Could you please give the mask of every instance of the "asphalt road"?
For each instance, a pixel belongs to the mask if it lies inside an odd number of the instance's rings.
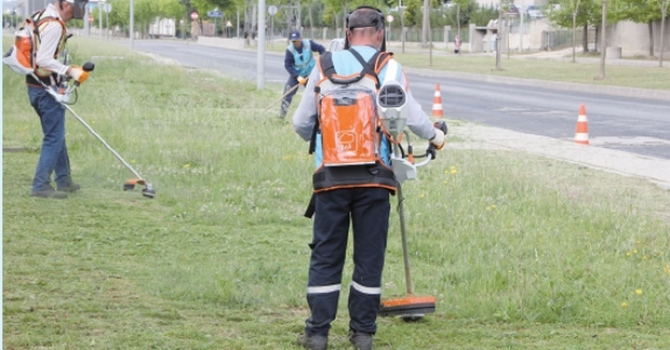
[[[615,94],[568,89],[558,84],[530,81],[492,79],[488,77],[421,70],[407,69],[413,94],[429,114],[432,108],[436,85],[440,85],[444,111],[447,118],[464,120],[523,133],[545,136],[558,139],[569,140],[573,138],[580,104],[585,104],[591,145],[670,160],[670,128],[666,126],[670,120],[670,100],[637,97],[641,93],[629,94],[619,92]],[[134,42],[134,49],[174,60],[184,66],[219,71],[234,78],[256,81],[257,55],[255,51],[250,51],[202,45],[191,42],[160,40],[140,40]],[[283,67],[283,55],[271,52],[265,54],[265,81],[269,84],[276,83],[279,90],[287,77]]]

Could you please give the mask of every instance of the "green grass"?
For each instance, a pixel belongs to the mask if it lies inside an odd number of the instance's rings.
[[[101,46],[77,37],[71,44],[77,63],[96,57],[96,70],[80,90],[80,101],[72,107],[113,147],[155,186],[156,199],[144,199],[138,191],[122,191],[123,181],[133,175],[75,120],[68,116],[67,133],[74,178],[83,188],[63,201],[32,198],[28,195],[38,152],[3,153],[3,349],[291,349],[309,313],[304,298],[312,223],[301,216],[309,198],[313,160],[289,123],[274,120],[275,109],[263,111],[279,98],[279,89],[256,90],[254,82],[236,81],[194,70],[162,65],[113,45]],[[430,165],[419,171],[420,180],[404,185],[414,287],[416,292],[437,297],[437,311],[418,323],[405,323],[396,319],[379,319],[377,349],[670,349],[670,291],[670,199],[667,192],[641,179],[624,177],[553,160],[505,151],[475,150],[447,146]],[[34,149],[40,147],[40,127],[19,76],[3,70],[3,145]],[[393,209],[383,296],[392,297],[405,293],[397,215]],[[345,290],[331,336],[331,349],[350,349],[346,339],[347,315]],[[454,142],[464,142],[458,135],[461,122],[450,122]],[[343,283],[347,286],[353,264],[348,260]]]

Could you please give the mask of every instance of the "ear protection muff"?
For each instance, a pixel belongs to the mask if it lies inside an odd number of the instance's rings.
[[[74,7],[73,18],[79,19],[83,19],[85,15],[86,9],[86,7],[88,0],[75,0],[74,5],[73,3]]]
[[[378,29],[385,29],[386,23],[385,17],[380,9],[373,7],[363,5],[365,6],[360,6],[355,9],[346,16],[346,30],[349,31],[356,28],[371,27]],[[374,19],[370,25],[362,26],[349,26],[349,19],[352,14],[357,11],[362,9],[371,10],[377,14],[377,18]],[[386,51],[386,33],[384,33],[384,37],[382,40],[381,47],[380,51]],[[350,44],[349,42],[347,33],[345,31],[345,50],[350,48]]]
[[[59,5],[61,5],[61,7],[64,2],[69,2],[72,7],[73,5],[73,18],[76,19],[83,19],[85,15],[86,10],[86,6],[88,2],[88,0],[59,0]]]

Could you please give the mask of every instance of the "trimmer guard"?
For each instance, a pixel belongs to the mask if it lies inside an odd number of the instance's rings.
[[[378,315],[382,317],[394,316],[411,317],[421,317],[425,314],[430,313],[434,313],[436,309],[435,302],[435,298],[431,296],[417,296],[409,295],[407,297],[382,301]]]
[[[391,161],[392,167],[395,177],[399,184],[401,184],[406,180],[413,180],[417,178],[416,166],[407,160],[405,159],[399,158],[392,154]]]

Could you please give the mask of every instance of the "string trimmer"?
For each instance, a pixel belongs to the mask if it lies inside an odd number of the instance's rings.
[[[396,82],[382,84],[378,97],[378,104],[382,112],[382,124],[385,131],[390,137],[393,145],[393,153],[391,157],[393,170],[397,181],[398,213],[399,214],[407,294],[406,297],[383,300],[380,307],[379,316],[398,316],[407,321],[416,321],[421,319],[425,314],[435,312],[435,298],[431,296],[414,296],[411,279],[404,209],[404,199],[402,189],[402,183],[406,180],[416,179],[416,169],[426,164],[436,157],[435,145],[430,144],[424,155],[414,156],[409,133],[405,131],[406,117],[404,107],[406,103],[406,93],[402,85]],[[435,127],[440,129],[447,135],[447,126],[443,121],[435,122]],[[401,145],[403,135],[407,146],[407,153],[405,153]],[[415,163],[415,158],[423,158],[427,158],[419,163]]]
[[[58,91],[52,87],[46,85],[38,79],[34,73],[30,73],[36,80],[40,82],[49,94],[53,96],[56,101],[60,103],[92,134],[127,168],[136,176],[136,178],[127,180],[124,184],[124,190],[133,190],[136,184],[144,185],[145,187],[142,191],[142,196],[149,198],[154,198],[156,193],[151,184],[149,183],[127,162],[100,136],[69,106],[77,100],[71,101],[71,97],[73,94],[77,96],[77,89],[80,85],[77,81],[62,91]],[[83,65],[82,69],[87,72],[93,71],[95,67],[92,62],[88,62]]]

